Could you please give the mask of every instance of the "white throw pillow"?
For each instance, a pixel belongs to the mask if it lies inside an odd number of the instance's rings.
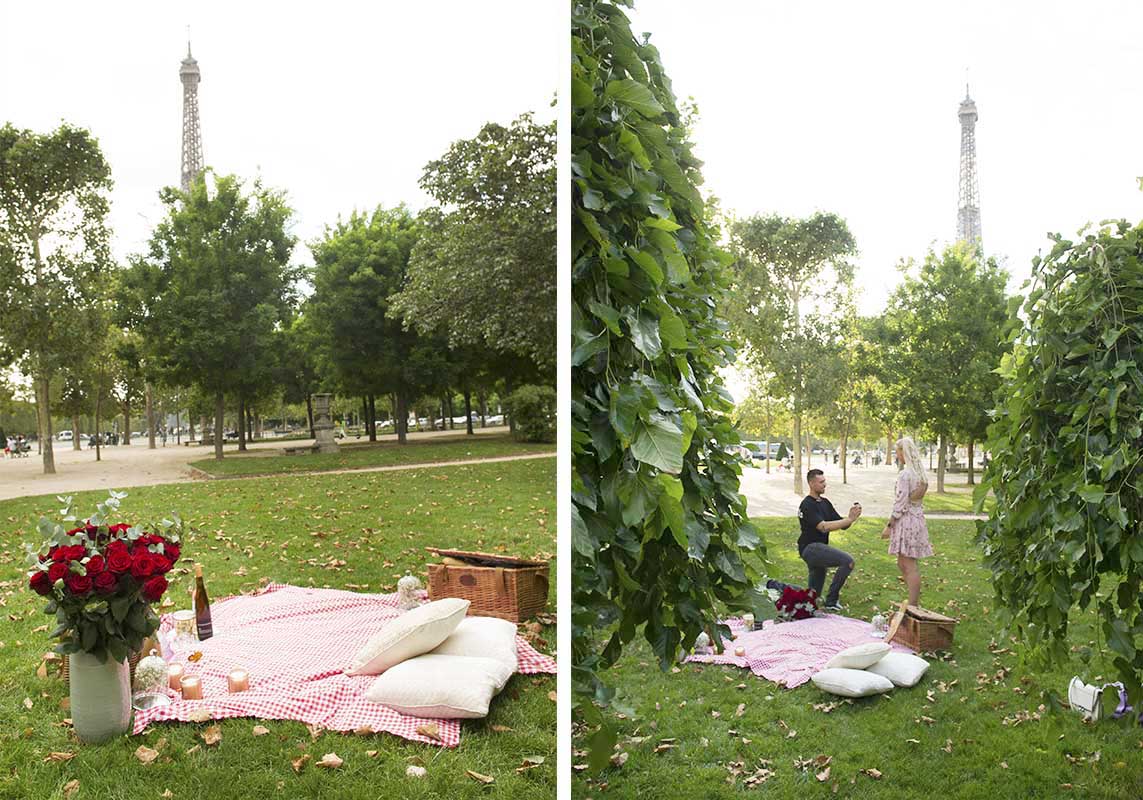
[[[867,642],[841,651],[831,658],[825,665],[825,669],[838,668],[843,668],[860,670],[865,669],[878,661],[892,649],[889,644],[882,642]]]
[[[355,656],[346,674],[351,675],[377,675],[410,658],[426,653],[436,647],[448,637],[464,618],[471,603],[468,599],[446,598],[422,605],[401,615],[387,624],[367,642]]]
[[[517,651],[516,646],[517,626],[509,621],[492,617],[476,617],[470,616],[463,619],[454,631],[438,646],[431,653],[437,655],[449,655],[493,658],[509,666],[513,672],[517,669]]]
[[[922,658],[911,654],[896,652],[890,652],[879,661],[867,668],[869,672],[888,678],[896,687],[911,687],[917,684],[929,667],[929,663]]]
[[[376,679],[365,694],[367,699],[405,714],[425,718],[480,718],[486,716],[491,698],[502,689],[515,670],[496,659],[466,656],[426,654],[408,660],[390,669]]]
[[[842,668],[829,668],[815,674],[811,679],[819,689],[836,695],[855,698],[888,692],[893,689],[893,684],[889,679],[865,670]]]

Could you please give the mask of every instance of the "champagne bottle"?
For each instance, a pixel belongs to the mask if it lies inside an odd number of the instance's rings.
[[[209,599],[205,589],[201,564],[195,564],[195,571],[196,579],[194,601],[197,635],[200,641],[208,639],[212,636],[212,624]]]

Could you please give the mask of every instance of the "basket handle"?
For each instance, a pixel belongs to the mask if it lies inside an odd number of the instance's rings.
[[[902,601],[898,606],[898,613],[894,617],[884,641],[892,642],[893,638],[897,632],[905,616],[906,612],[907,601]]]

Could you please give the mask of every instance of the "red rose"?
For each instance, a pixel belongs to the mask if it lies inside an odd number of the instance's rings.
[[[172,562],[165,556],[161,554],[152,554],[152,558],[155,566],[154,571],[155,574],[166,574],[172,567]]]
[[[83,596],[91,592],[93,586],[93,582],[91,578],[85,575],[80,575],[76,573],[69,573],[64,579],[66,587],[77,596]]]
[[[105,553],[109,556],[113,553],[117,552],[128,553],[128,548],[126,542],[121,539],[115,539],[109,543],[105,549]]]
[[[131,526],[125,523],[119,523],[121,524],[112,525],[108,526],[108,531],[113,534],[120,533],[125,533]]]
[[[68,552],[69,548],[62,546],[57,546],[50,549],[49,556],[52,561],[58,563],[68,561]]]
[[[112,550],[108,548],[106,559],[106,567],[116,574],[121,574],[127,572],[131,569],[133,562],[132,558],[128,553],[125,548]]]
[[[116,575],[110,571],[102,571],[94,577],[94,587],[97,593],[104,595],[110,594],[115,591],[118,581]]]
[[[93,577],[105,570],[105,562],[103,556],[99,555],[94,555],[87,561],[86,568],[87,574]]]
[[[135,552],[131,557],[131,565],[130,570],[133,577],[140,579],[150,576],[154,573],[156,564],[153,555],[146,550],[140,549]]]
[[[166,579],[159,575],[157,575],[148,579],[142,586],[141,595],[147,600],[153,602],[159,600],[168,587],[168,583]]]
[[[49,595],[52,591],[52,586],[53,582],[47,572],[38,569],[32,576],[30,580],[30,587],[37,593],[41,595]]]
[[[164,546],[164,555],[169,559],[172,564],[179,559],[180,549],[177,544],[165,543]]]
[[[48,571],[49,580],[53,583],[58,580],[63,578],[69,574],[69,569],[67,564],[62,562],[53,562]]]

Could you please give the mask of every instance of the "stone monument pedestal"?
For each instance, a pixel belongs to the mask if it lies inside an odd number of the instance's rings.
[[[331,394],[313,394],[314,408],[314,423],[316,439],[313,451],[320,453],[335,453],[340,450],[333,436],[333,428],[330,410]]]

